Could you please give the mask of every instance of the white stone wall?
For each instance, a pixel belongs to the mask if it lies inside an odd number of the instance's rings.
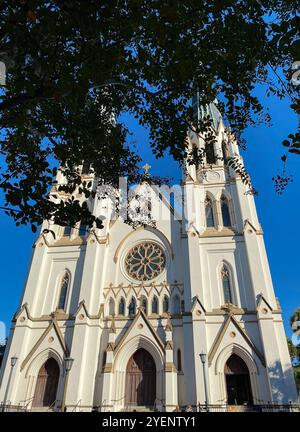
[[[69,240],[62,236],[62,228],[53,227],[56,234],[55,240],[49,235],[39,237],[35,245],[32,262],[19,309],[12,324],[12,329],[0,377],[0,401],[5,399],[14,403],[31,404],[40,367],[50,357],[55,358],[61,368],[56,405],[61,403],[64,381],[64,358],[69,355],[75,360],[70,374],[66,402],[69,410],[91,410],[93,406],[103,410],[124,409],[124,388],[127,361],[139,346],[148,350],[155,360],[157,375],[157,397],[156,404],[159,409],[173,410],[178,405],[205,403],[204,378],[199,353],[207,353],[206,371],[208,382],[210,403],[218,404],[227,402],[224,367],[231,354],[238,354],[245,362],[249,370],[254,403],[279,403],[296,402],[297,398],[281,316],[275,297],[260,225],[257,218],[253,196],[245,193],[246,189],[239,178],[219,162],[207,172],[205,179],[192,167],[187,168],[191,176],[185,186],[187,195],[192,202],[187,215],[187,224],[181,221],[174,221],[168,208],[163,213],[170,215],[167,219],[158,221],[156,228],[141,228],[134,230],[120,220],[114,221],[106,219],[104,231],[96,230],[82,239],[73,233]],[[124,268],[124,257],[131,247],[142,241],[154,241],[164,249],[167,261],[166,268],[156,280],[143,286],[130,278]],[[220,271],[224,262],[229,270],[234,305],[224,308],[224,299]],[[148,317],[139,311],[135,318],[128,318],[127,309],[133,295],[139,307],[141,295],[148,299]],[[67,270],[70,278],[65,310],[57,311],[61,278]],[[213,200],[216,230],[206,229],[204,202],[207,194]],[[223,193],[228,199],[232,224],[231,229],[223,227],[220,211],[220,199]],[[121,297],[126,300],[126,317],[109,317],[109,298],[114,299],[116,315]],[[185,309],[180,315],[173,315],[173,301],[176,294],[184,301]],[[154,293],[159,301],[159,315],[149,313]],[[163,312],[163,297],[169,295],[171,319]],[[7,392],[11,356],[18,357]],[[220,151],[221,139],[226,131],[221,123],[216,151]],[[238,154],[238,149],[234,140],[229,147],[231,155]],[[181,351],[182,372],[178,371],[177,349]],[[106,352],[106,363],[103,369],[103,358]],[[101,201],[96,205],[106,207]]]

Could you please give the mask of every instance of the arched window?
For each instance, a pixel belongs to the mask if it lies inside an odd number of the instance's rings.
[[[222,195],[221,202],[221,209],[223,224],[224,227],[229,227],[231,226],[231,222],[229,208],[227,199],[223,196]]]
[[[233,303],[231,286],[230,281],[230,275],[229,270],[225,264],[222,267],[221,272],[222,284],[224,300],[225,303]]]
[[[253,402],[252,390],[251,385],[250,376],[248,368],[245,362],[238,355],[232,354],[227,361],[224,370],[226,381],[227,397],[227,401],[228,405],[251,405]]]
[[[111,315],[111,316],[115,314],[115,303],[113,299],[114,298],[110,298],[109,303],[109,315]]]
[[[120,300],[119,304],[119,308],[118,312],[120,316],[121,315],[124,316],[125,314],[125,301],[123,297]]]
[[[158,300],[156,296],[154,296],[152,300],[152,313],[157,314],[158,314]]]
[[[203,154],[196,144],[192,144],[192,155],[191,153],[192,160],[192,164],[194,164],[196,169],[197,172],[199,167],[199,166],[202,159],[201,158]]]
[[[136,301],[134,297],[132,297],[131,301],[128,308],[129,315],[135,315],[136,313]]]
[[[207,198],[205,202],[205,208],[206,220],[206,224],[207,228],[214,227],[215,227],[214,217],[213,210],[213,206],[212,202],[210,198]]]
[[[181,310],[180,311],[181,307],[181,304],[179,296],[176,294],[173,301],[173,313],[176,314],[180,314]]]
[[[214,151],[214,147],[213,142],[209,142],[205,144],[205,148],[206,158],[207,164],[214,164],[216,163],[216,159]]]
[[[227,144],[225,140],[223,140],[222,145],[222,151],[224,164],[226,164],[226,162],[229,157],[229,153],[228,142]]]
[[[166,313],[169,311],[169,299],[167,295],[165,295],[163,301],[163,312]]]
[[[63,236],[68,237],[71,235],[71,226],[69,225],[64,227]]]
[[[69,284],[70,279],[68,273],[65,273],[61,281],[59,299],[57,308],[63,310],[64,310],[66,305],[66,301]]]
[[[34,396],[32,404],[35,407],[48,407],[53,406],[56,400],[60,371],[58,364],[55,359],[50,358],[41,366],[37,379]]]
[[[148,313],[147,308],[148,310],[148,304],[147,300],[145,296],[142,296],[140,303],[140,305],[144,310],[145,314],[147,314]]]
[[[180,349],[179,348],[177,351],[177,368],[178,372],[181,372],[182,370],[181,353]]]
[[[86,161],[83,162],[82,171],[82,175],[88,175],[90,171],[90,164],[91,166],[90,162]]]
[[[83,224],[80,224],[79,231],[79,236],[84,237],[86,235],[87,231],[87,226]]]

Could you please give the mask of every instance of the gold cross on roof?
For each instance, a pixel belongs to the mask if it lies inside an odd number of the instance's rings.
[[[150,166],[147,162],[142,168],[145,170],[145,175],[149,175],[149,171],[151,167],[151,164]]]

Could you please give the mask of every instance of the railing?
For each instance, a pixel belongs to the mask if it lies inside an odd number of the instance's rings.
[[[163,407],[165,402],[164,399],[162,399],[156,398],[153,405],[152,411],[158,411],[157,408],[157,404],[160,404],[161,402],[161,407]]]
[[[99,406],[98,409],[99,412],[102,412],[102,407],[105,405],[106,401],[107,400],[103,400]]]
[[[35,397],[33,397],[20,401],[20,405],[24,408],[25,411],[30,411],[29,405],[33,402],[34,398]]]
[[[195,405],[182,406],[179,410],[182,412],[197,412],[201,413],[210,412],[276,412],[290,412],[288,413],[296,412],[300,413],[300,409],[299,405],[287,404],[270,404],[248,405],[238,405],[216,404],[198,404],[197,406]],[[27,404],[21,405],[20,403],[17,405],[12,404],[9,402],[5,404],[0,403],[0,412],[29,412],[28,406],[33,399],[28,399]],[[60,400],[56,400],[48,407],[47,411],[51,411]],[[161,402],[164,400],[156,399],[153,406],[153,410],[155,411],[158,401]],[[125,407],[125,411],[130,411],[130,404]],[[79,400],[73,411],[81,404],[81,400]],[[105,399],[100,406],[100,412],[102,406],[106,403]]]
[[[10,403],[6,403],[6,404],[1,403],[0,406],[0,412],[26,412],[28,411],[26,407],[20,404],[16,405]]]
[[[285,404],[270,404],[248,405],[238,405],[216,404],[198,404],[198,406],[193,406],[188,410],[195,412],[195,411],[202,412],[300,412],[300,408],[299,405]],[[188,411],[187,407],[182,411]]]
[[[58,403],[62,401],[58,400],[54,400],[53,402],[47,409],[48,413],[50,411],[55,411],[55,409],[56,407],[58,411]]]
[[[76,412],[76,409],[81,406],[81,399],[80,399],[75,406],[72,411],[72,412]]]

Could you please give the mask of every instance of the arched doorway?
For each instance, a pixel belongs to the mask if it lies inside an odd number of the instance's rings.
[[[227,403],[230,405],[237,405],[252,404],[253,402],[250,379],[249,372],[248,368],[246,364],[240,357],[233,353],[229,358],[226,363],[224,373],[225,371],[227,394]]]
[[[129,360],[127,365],[126,372],[125,395],[125,401],[126,405],[147,406],[153,406],[156,398],[156,368],[155,363],[151,355],[146,350],[141,348],[136,351]]]
[[[56,361],[52,357],[44,363],[40,369],[37,380],[33,402],[33,407],[49,407],[55,402],[56,398],[59,378],[60,372],[59,367]]]

